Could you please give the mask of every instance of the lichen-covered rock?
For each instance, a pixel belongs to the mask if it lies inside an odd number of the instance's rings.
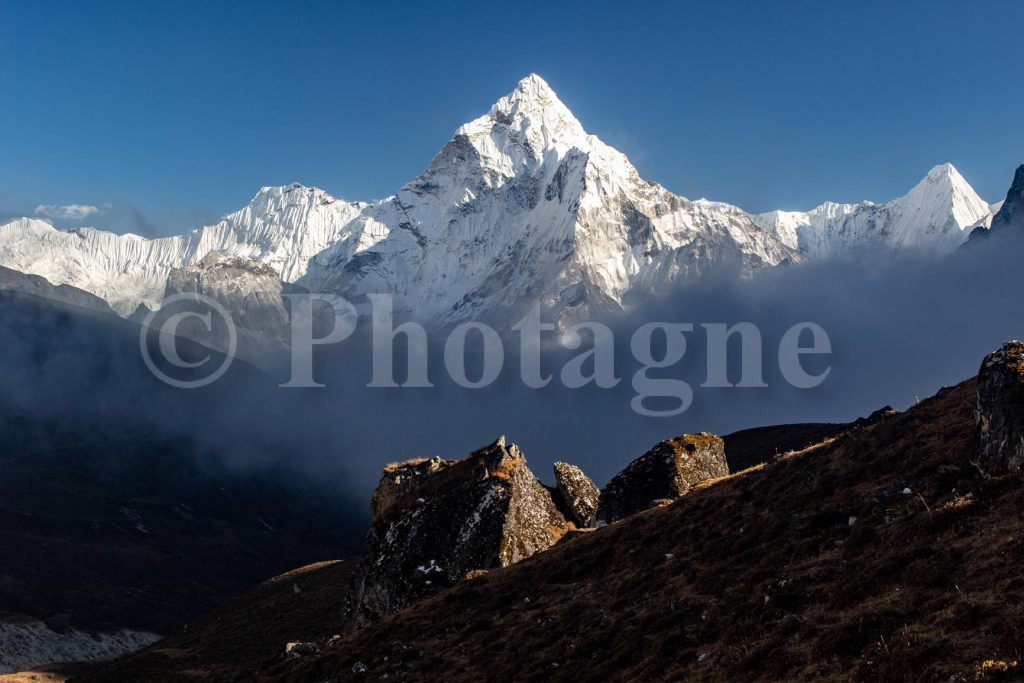
[[[368,566],[359,600],[358,622],[391,613],[464,579],[469,572],[510,565],[554,544],[572,525],[560,512],[550,492],[533,476],[520,449],[503,438],[460,461],[446,461],[439,458],[392,466],[385,470],[372,502],[374,521],[367,538]]]
[[[415,460],[387,466],[384,470],[378,485],[371,498],[371,510],[374,522],[380,519],[383,514],[404,495],[414,491],[422,482],[424,478],[448,466],[455,464],[454,461],[447,461],[439,457],[434,457],[429,459]]]
[[[725,475],[729,472],[722,438],[708,433],[685,435],[662,441],[615,476],[602,490],[595,520],[598,525],[610,523],[651,507],[660,499],[674,499],[686,494],[697,484],[708,479]]]
[[[590,525],[597,508],[600,492],[596,485],[591,480],[579,467],[563,462],[555,462],[553,466],[557,492],[561,499],[564,509],[568,511],[570,519],[579,527],[586,527]]]
[[[988,355],[984,360],[978,375],[977,403],[976,466],[986,475],[996,475],[1020,470],[1024,460],[1024,341],[1010,341],[1003,344],[1002,348]]]

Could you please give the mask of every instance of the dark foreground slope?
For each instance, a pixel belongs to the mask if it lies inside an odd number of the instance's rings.
[[[237,362],[218,385],[192,392],[175,391],[156,380],[144,365],[139,350],[139,327],[109,314],[22,294],[0,292],[0,519],[0,620],[45,620],[58,630],[111,631],[127,627],[167,633],[263,580],[296,565],[358,551],[365,522],[346,490],[330,490],[301,473],[302,441],[295,439],[281,447],[258,428],[272,430],[292,419],[279,402],[259,400],[269,379],[253,368]],[[0,663],[13,653],[14,643],[0,641]],[[210,351],[189,343],[191,350],[204,355]],[[283,454],[275,462],[267,452]]]
[[[974,430],[975,381],[970,380],[900,414],[892,414],[766,464],[708,483],[674,503],[590,532],[573,533],[556,546],[512,566],[482,575],[363,629],[343,634],[321,653],[285,658],[284,641],[326,637],[341,619],[319,601],[299,628],[286,626],[297,619],[301,593],[286,599],[288,578],[271,587],[279,597],[280,616],[269,618],[260,592],[201,622],[203,630],[177,636],[80,677],[88,681],[139,680],[425,680],[751,679],[986,680],[1018,677],[1024,631],[1023,487],[1017,475],[982,479],[970,463]],[[285,624],[269,638],[265,626],[250,632],[244,624],[278,618]],[[229,642],[234,661],[201,644],[206,639]],[[314,567],[303,571],[310,576],[343,569]]]

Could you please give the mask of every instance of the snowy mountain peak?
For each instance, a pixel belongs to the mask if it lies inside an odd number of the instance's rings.
[[[486,114],[462,126],[456,131],[455,139],[465,138],[478,150],[486,165],[509,175],[515,174],[517,167],[538,165],[552,152],[561,158],[571,147],[590,152],[597,140],[588,136],[581,123],[541,77],[531,74],[519,82],[513,91],[499,99]]]
[[[905,195],[904,199],[910,201],[916,198],[920,198],[925,201],[932,199],[938,199],[942,202],[951,203],[957,195],[968,199],[977,198],[977,194],[966,180],[952,164],[947,162],[933,167],[924,178],[920,181]],[[977,202],[984,203],[978,197]]]
[[[980,197],[950,162],[934,166],[907,194],[883,204],[841,204],[826,202],[808,212],[771,212],[754,217],[760,226],[775,233],[785,243],[800,250],[812,258],[846,257],[867,252],[878,254],[906,252],[934,255],[949,254],[966,240],[971,228],[991,217],[992,207]]]
[[[531,74],[478,118],[460,127],[423,174],[405,185],[396,195],[365,211],[353,236],[315,258],[300,285],[319,291],[337,291],[358,302],[375,292],[392,292],[397,310],[442,325],[474,318],[510,325],[538,300],[561,320],[621,310],[628,292],[661,292],[730,261],[746,272],[802,257],[754,224],[747,214],[729,205],[691,202],[641,178],[626,156],[589,134],[542,78]]]
[[[519,81],[514,92],[521,93],[528,98],[536,99],[553,98],[557,100],[557,97],[551,87],[542,77],[535,73],[530,73]]]
[[[558,121],[579,131],[583,131],[582,126],[569,109],[564,105],[550,86],[539,75],[531,74],[519,81],[514,91],[501,98],[493,105],[488,113],[490,118],[509,122],[513,121],[535,119]]]
[[[922,182],[940,179],[946,179],[950,181],[966,182],[952,163],[947,162],[934,166],[926,175]]]
[[[970,228],[992,211],[989,204],[980,198],[971,186],[951,163],[935,166],[907,195],[890,203],[903,213],[905,231],[902,235],[907,246],[918,246],[914,243],[923,234],[946,234],[950,237],[939,246],[955,248],[965,239]]]

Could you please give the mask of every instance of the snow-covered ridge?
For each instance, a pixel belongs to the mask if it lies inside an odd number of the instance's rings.
[[[841,204],[827,202],[807,212],[774,211],[754,216],[755,221],[763,228],[772,232],[788,245],[815,259],[854,255],[868,251],[876,254],[890,252],[910,252],[935,256],[951,253],[965,241],[974,227],[988,224],[998,207],[983,201],[952,164],[946,163],[935,167],[905,195],[884,204]]]
[[[342,294],[361,307],[371,293],[389,293],[395,296],[396,313],[445,325],[472,318],[513,322],[537,301],[563,319],[622,310],[632,293],[658,293],[728,264],[746,275],[762,268],[835,254],[867,244],[940,253],[951,251],[990,210],[950,165],[936,167],[909,195],[881,206],[825,204],[809,212],[779,212],[754,217],[735,206],[706,200],[691,201],[641,177],[624,155],[588,133],[542,78],[531,74],[478,118],[459,127],[424,172],[390,197],[370,203],[346,202],[317,189],[296,185],[263,188],[246,207],[215,224],[178,236],[151,240],[85,228],[66,232],[34,219],[19,219],[0,227],[0,264],[103,296],[122,315],[130,314],[141,303],[158,308],[171,270],[192,267],[211,251],[266,263],[284,280],[313,290]]]
[[[263,188],[245,208],[228,216],[215,225],[201,228],[183,235],[149,240],[132,234],[121,235],[91,228],[60,230],[41,220],[22,217],[0,227],[0,264],[19,271],[40,275],[57,284],[68,284],[93,293],[104,299],[120,314],[127,316],[142,302],[152,308],[159,307],[170,270],[197,264],[210,251],[220,251],[268,263],[287,282],[302,277],[310,258],[336,240],[343,229],[359,212],[363,205],[337,200],[321,190],[295,185]]]
[[[391,198],[367,208],[360,220],[365,226],[315,258],[301,284],[315,290],[340,292],[358,305],[371,292],[393,293],[400,313],[444,324],[472,318],[511,322],[537,301],[563,319],[620,310],[629,292],[663,290],[730,261],[746,272],[802,258],[736,208],[694,203],[642,178],[625,156],[588,133],[542,79],[532,74],[482,116],[459,128],[426,171]]]

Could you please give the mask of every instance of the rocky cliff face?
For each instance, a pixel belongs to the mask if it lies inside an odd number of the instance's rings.
[[[996,475],[1019,470],[1024,462],[1024,342],[1010,341],[984,359],[978,376],[977,407],[976,465],[985,474]]]
[[[586,474],[577,466],[562,462],[555,462],[553,466],[556,489],[563,505],[572,521],[580,528],[591,526],[601,492]]]
[[[595,519],[598,525],[610,523],[651,507],[657,500],[677,498],[687,493],[697,484],[711,478],[727,475],[729,471],[722,439],[712,434],[701,433],[686,435],[663,441],[628,466],[611,480],[601,492]]]
[[[289,315],[282,296],[282,283],[276,272],[267,264],[213,250],[193,266],[172,270],[168,277],[165,293],[165,298],[180,294],[197,293],[215,300],[224,307],[238,326],[257,332],[270,342],[285,346],[289,341]]]
[[[508,566],[556,543],[573,525],[561,514],[550,492],[533,476],[520,449],[503,438],[460,461],[447,461],[437,458],[392,466],[384,472],[371,504],[375,518],[367,539],[367,568],[355,618],[357,623],[399,610],[412,602],[434,594],[466,577],[468,572]]]
[[[237,356],[259,364],[290,345],[290,306],[284,295],[293,292],[306,292],[303,288],[282,282],[273,268],[265,263],[212,250],[195,265],[172,270],[168,276],[163,303],[176,296],[198,294],[217,302],[231,318],[237,335]],[[213,331],[207,328],[206,321],[195,318],[185,318],[177,328],[177,335],[188,338],[220,351],[226,351],[229,343],[227,331],[219,314],[212,315]],[[318,336],[331,326],[331,315],[325,307],[314,301],[314,335]],[[205,314],[209,312],[205,304],[188,300],[160,311],[155,319],[157,325],[169,313],[186,308]],[[131,318],[135,319],[147,311],[143,303]]]
[[[1000,209],[992,219],[991,229],[997,232],[1012,229],[1015,225],[1018,230],[1024,230],[1024,164],[1017,168],[1010,188],[1005,199],[1002,204]]]

